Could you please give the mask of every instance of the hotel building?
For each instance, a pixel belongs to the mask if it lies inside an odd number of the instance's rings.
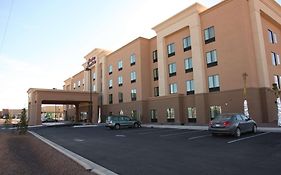
[[[277,112],[274,93],[271,89],[274,82],[280,89],[281,83],[281,66],[280,62],[281,46],[281,6],[273,0],[225,0],[210,8],[208,8],[196,3],[152,28],[156,33],[155,37],[148,39],[140,37],[113,52],[101,49],[95,49],[85,56],[84,70],[65,80],[64,91],[92,91],[99,94],[98,102],[101,115],[105,116],[111,114],[123,114],[138,118],[145,123],[155,122],[160,123],[175,123],[179,124],[196,123],[207,123],[219,113],[236,112],[243,112],[243,102],[246,97],[248,103],[250,116],[258,122],[271,122],[277,119]],[[86,114],[89,110],[89,103],[79,104],[79,111]],[[73,105],[66,105],[65,111],[70,116],[75,114]],[[97,111],[93,117],[93,122],[97,122]]]

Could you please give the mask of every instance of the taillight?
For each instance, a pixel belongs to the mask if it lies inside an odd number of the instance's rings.
[[[222,126],[227,127],[231,125],[231,122],[227,121],[222,124],[224,125]]]

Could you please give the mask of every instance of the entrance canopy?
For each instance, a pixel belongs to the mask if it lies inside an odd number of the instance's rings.
[[[98,108],[98,98],[99,94],[94,92],[92,92],[92,99],[90,99],[90,92],[88,91],[75,91],[51,89],[43,89],[31,88],[27,91],[28,95],[28,107],[29,125],[38,125],[42,124],[41,119],[41,105],[44,104],[56,104],[75,105],[76,109],[76,118],[78,118],[80,112],[79,109],[80,104],[85,103],[91,104],[92,102],[92,116],[91,121],[93,122],[97,122]]]

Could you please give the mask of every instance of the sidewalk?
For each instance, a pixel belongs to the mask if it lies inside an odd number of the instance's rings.
[[[208,130],[208,126],[206,125],[196,125],[198,124],[192,125],[174,125],[156,124],[142,124],[142,127],[157,128],[162,128],[179,129],[183,129],[200,130]],[[277,127],[277,122],[275,123],[259,123],[258,126],[258,131],[263,132],[280,132],[281,134],[281,127]]]

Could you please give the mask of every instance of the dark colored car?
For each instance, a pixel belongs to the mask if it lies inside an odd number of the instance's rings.
[[[131,118],[127,116],[120,116],[122,115],[118,116],[112,115],[113,116],[108,116],[106,120],[106,127],[108,127],[112,129],[117,129],[117,130],[121,128],[122,127],[132,127],[136,128],[141,127],[141,122],[137,120]]]
[[[256,133],[257,131],[257,127],[256,122],[252,119],[248,117],[247,118],[244,114],[234,113],[232,114],[222,114],[217,117],[211,121],[210,121],[208,130],[213,134],[211,135],[222,134],[230,134],[235,136],[236,137],[240,137],[241,133],[251,132]]]

